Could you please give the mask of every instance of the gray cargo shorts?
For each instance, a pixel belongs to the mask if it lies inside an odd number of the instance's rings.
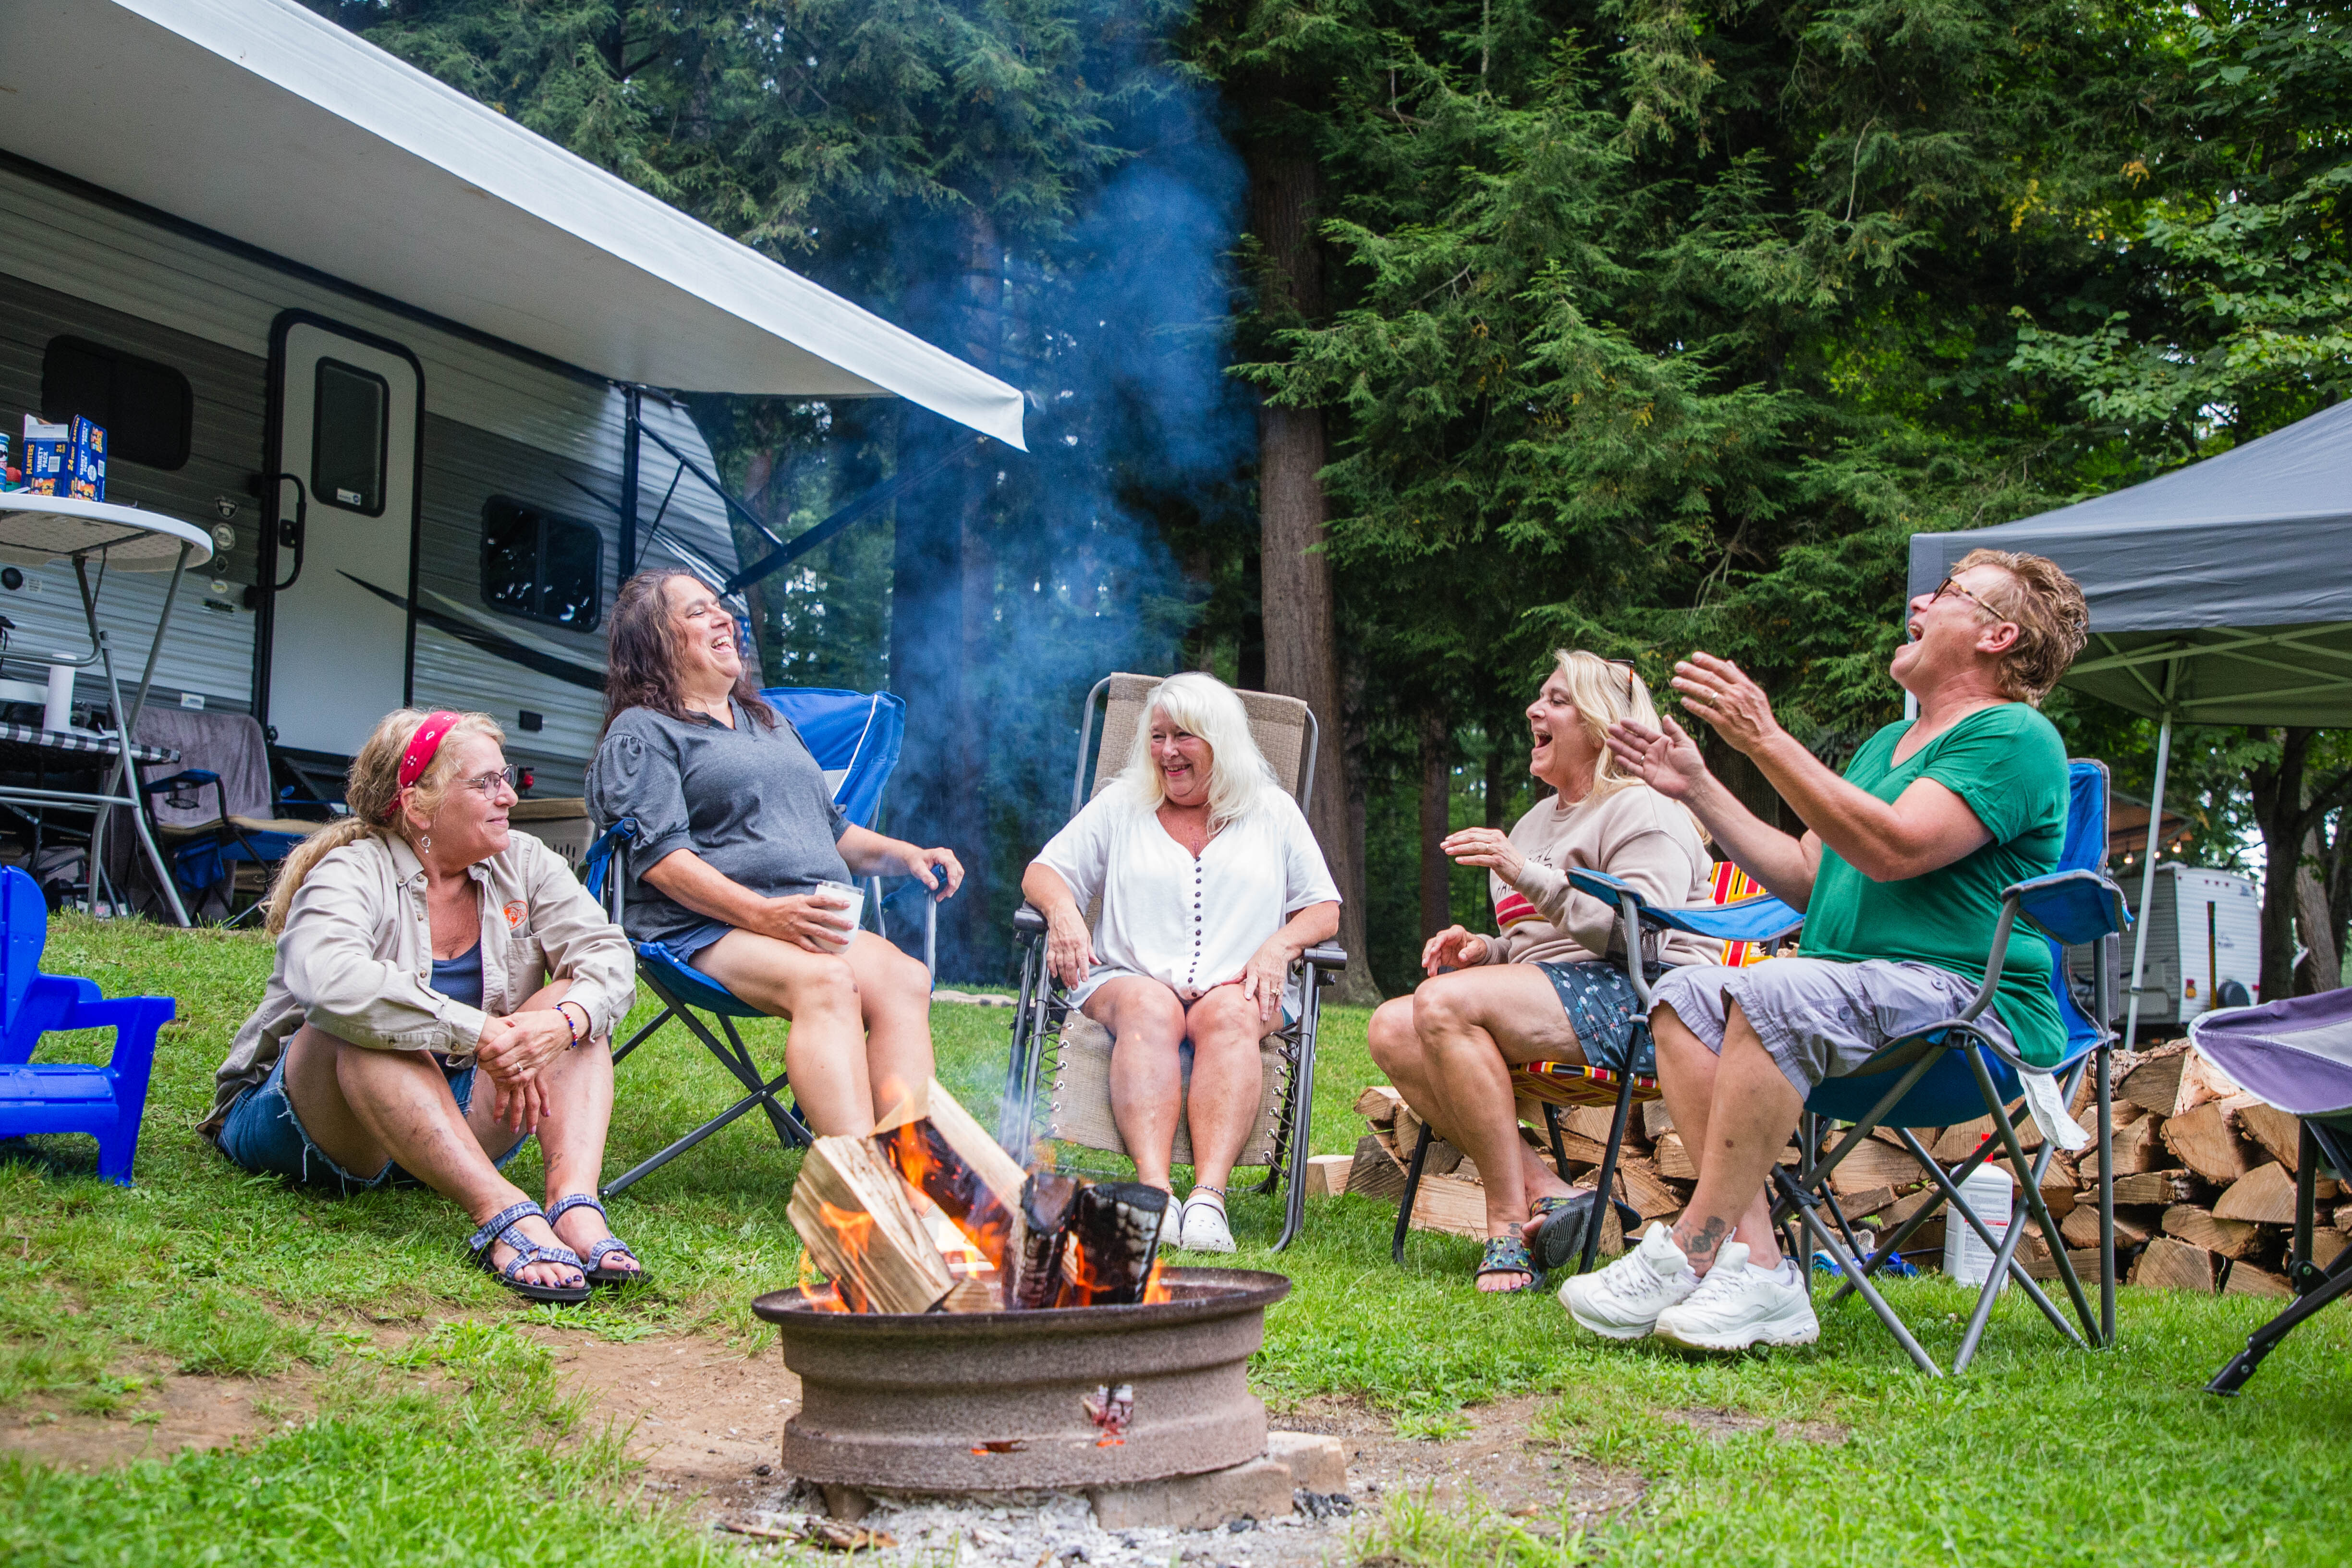
[[[1798,956],[1770,959],[1749,967],[1687,966],[1674,969],[1653,984],[1654,1009],[1670,1006],[1680,1021],[1718,1055],[1721,1051],[1729,1002],[1737,1002],[1769,1055],[1801,1095],[1827,1078],[1852,1074],[1888,1042],[1958,1015],[1974,997],[1978,985],[1959,975],[1922,962],[1885,960],[1842,962]],[[2002,1047],[2014,1050],[2009,1031],[1990,1006],[1976,1026]]]

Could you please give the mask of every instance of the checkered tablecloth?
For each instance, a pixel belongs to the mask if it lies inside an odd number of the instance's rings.
[[[72,767],[80,758],[110,758],[119,753],[121,743],[115,735],[47,730],[36,726],[0,722],[0,767],[29,768],[38,764]],[[174,749],[136,744],[130,748],[133,761],[142,764],[176,763],[180,754]]]

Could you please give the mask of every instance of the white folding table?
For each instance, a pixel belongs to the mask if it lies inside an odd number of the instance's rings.
[[[0,492],[0,560],[35,567],[68,559],[74,567],[91,644],[87,652],[44,652],[37,655],[49,664],[99,667],[106,682],[118,739],[104,787],[96,794],[0,784],[0,800],[92,812],[89,865],[93,904],[100,877],[108,807],[124,806],[174,916],[182,926],[189,923],[173,876],[149,830],[132,767],[131,744],[171,617],[182,573],[211,560],[214,544],[205,529],[188,522],[135,507],[69,497]],[[172,573],[133,699],[126,710],[109,639],[98,617],[97,600],[109,570]],[[91,561],[99,564],[98,581],[92,584]]]

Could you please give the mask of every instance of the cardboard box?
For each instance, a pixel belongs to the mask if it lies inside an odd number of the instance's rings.
[[[35,416],[26,415],[24,422],[23,489],[33,494],[54,496],[65,493],[66,449],[71,434],[68,426],[44,423]]]
[[[12,490],[16,487],[18,472],[9,462],[9,439],[5,432],[0,432],[0,491]]]
[[[77,415],[70,422],[67,450],[66,473],[69,494],[76,498],[102,502],[106,497],[106,431],[85,417]]]

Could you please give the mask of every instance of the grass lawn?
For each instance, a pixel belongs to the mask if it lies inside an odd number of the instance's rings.
[[[695,1333],[755,1348],[766,1343],[748,1301],[796,1278],[799,1249],[783,1216],[793,1169],[759,1118],[747,1118],[617,1200],[612,1218],[648,1263],[653,1281],[581,1310],[526,1309],[462,1261],[463,1219],[439,1198],[414,1190],[334,1200],[239,1174],[189,1130],[208,1103],[212,1071],[268,970],[268,946],[257,936],[59,919],[44,967],[90,976],[110,992],[175,995],[181,1019],[163,1033],[133,1188],[98,1184],[89,1140],[44,1138],[0,1166],[0,1421],[20,1423],[58,1404],[149,1422],[157,1372],[287,1376],[305,1403],[272,1437],[243,1447],[87,1474],[0,1459],[0,1561],[52,1563],[686,1563],[733,1559],[739,1548],[635,1494],[615,1435],[593,1429],[519,1322],[622,1338]],[[1549,1295],[1481,1300],[1467,1287],[1475,1249],[1453,1238],[1416,1236],[1402,1273],[1388,1261],[1390,1209],[1358,1198],[1313,1202],[1302,1242],[1279,1259],[1261,1251],[1278,1223],[1271,1197],[1235,1200],[1243,1261],[1293,1277],[1254,1370],[1270,1404],[1353,1394],[1391,1413],[1404,1436],[1445,1436],[1465,1406],[1507,1394],[1543,1395],[1530,1437],[1649,1480],[1642,1504],[1584,1535],[1530,1533],[1527,1521],[1397,1508],[1359,1531],[1349,1553],[1429,1565],[1610,1560],[1614,1563],[2339,1563],[2352,1500],[2352,1309],[2324,1315],[2273,1356],[2242,1399],[2210,1399],[2200,1387],[2273,1304],[2124,1291],[2121,1347],[2092,1355],[2071,1350],[2014,1294],[1999,1308],[1976,1367],[1958,1381],[1922,1380],[1857,1302],[1827,1313],[1818,1347],[1718,1363],[1578,1339]],[[624,1065],[609,1169],[622,1169],[721,1103],[731,1082],[677,1030]],[[941,1005],[935,1013],[942,1079],[991,1120],[1006,1051],[1006,1010]],[[1371,1081],[1360,1010],[1328,1014],[1316,1111],[1318,1150],[1352,1148],[1354,1093]],[[1968,1306],[1962,1291],[1927,1279],[1889,1289],[1931,1350],[1948,1361]],[[1700,1407],[1839,1427],[1843,1443],[1703,1436],[1672,1416]],[[41,1059],[103,1058],[105,1041],[54,1037]],[[383,1325],[423,1331],[394,1353],[379,1348]],[[528,1150],[510,1174],[533,1190],[537,1155]]]

